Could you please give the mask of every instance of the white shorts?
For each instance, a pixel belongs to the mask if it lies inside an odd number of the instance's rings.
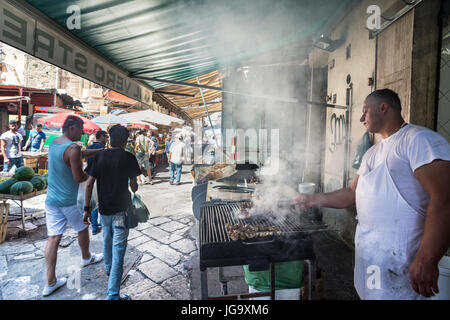
[[[85,225],[82,220],[83,214],[81,213],[76,205],[65,207],[57,207],[45,204],[46,216],[46,223],[48,236],[53,236],[62,235],[66,228],[67,220],[75,231],[78,232],[82,231],[88,227],[88,225]]]

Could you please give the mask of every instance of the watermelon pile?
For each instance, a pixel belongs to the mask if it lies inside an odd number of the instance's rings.
[[[24,166],[16,169],[14,176],[6,179],[0,182],[0,194],[5,194],[20,195],[20,193],[26,194],[30,193],[35,189],[39,191],[45,189],[47,186],[47,181],[48,175],[46,174],[42,176],[35,174],[34,170],[29,167]]]

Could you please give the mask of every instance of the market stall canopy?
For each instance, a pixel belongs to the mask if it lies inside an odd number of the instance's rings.
[[[143,111],[130,113],[122,115],[122,117],[129,121],[136,122],[142,121],[154,124],[157,126],[160,125],[164,126],[177,127],[184,125],[184,120],[160,113],[149,109]]]
[[[100,116],[93,119],[92,121],[102,128],[103,129],[105,129],[110,126],[118,124],[127,127],[131,127],[133,123],[129,121],[120,116],[109,114],[101,116]]]
[[[19,102],[24,100],[29,101],[31,100],[31,98],[26,96],[0,96],[0,102]]]
[[[48,117],[39,118],[38,123],[49,126],[58,128],[62,128],[65,121],[69,116],[74,116],[79,118],[83,120],[83,131],[87,133],[91,133],[95,130],[101,130],[101,128],[96,124],[92,121],[88,119],[72,113],[58,113],[52,115]]]
[[[60,0],[56,1],[40,0],[5,0],[0,3],[3,19],[0,20],[0,40],[10,45],[89,80],[149,105],[151,104],[153,91],[168,84],[158,80],[186,81],[224,68],[242,66],[260,56],[272,56],[273,60],[296,63],[307,56],[305,48],[310,48],[314,40],[341,18],[355,0],[284,0],[280,1],[266,0],[207,0],[171,0],[123,0]],[[278,54],[280,48],[291,48],[289,54]]]
[[[62,108],[56,107],[38,106],[34,106],[34,112],[37,113],[41,112],[44,113],[62,113],[64,112],[69,113],[73,113],[73,110],[70,110]]]
[[[111,90],[106,94],[107,99],[117,102],[122,103],[126,105],[135,105],[139,102],[137,101],[112,90]]]
[[[159,89],[154,92],[162,94],[175,105],[180,107],[189,117],[193,119],[206,116],[206,112],[200,88],[188,87],[182,87],[175,85],[171,85]],[[203,96],[207,105],[208,110],[210,114],[216,112],[221,111],[222,107],[222,93],[221,91],[206,89],[202,89]],[[207,86],[218,87],[222,87],[222,81],[220,73],[216,70],[205,75],[187,80],[186,83],[193,84],[198,84]]]

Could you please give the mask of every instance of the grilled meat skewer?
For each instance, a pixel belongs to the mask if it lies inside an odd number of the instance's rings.
[[[276,235],[280,235],[282,233],[279,231],[277,231],[275,226],[259,226],[247,224],[226,224],[226,229],[232,241],[251,239],[260,237],[264,237]]]

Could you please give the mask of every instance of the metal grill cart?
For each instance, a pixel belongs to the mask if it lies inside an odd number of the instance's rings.
[[[315,299],[316,258],[313,247],[313,242],[310,236],[311,232],[324,230],[328,227],[321,222],[312,222],[304,215],[298,213],[293,207],[282,203],[279,208],[280,212],[265,212],[256,216],[243,219],[237,216],[244,201],[226,201],[224,202],[214,202],[201,207],[199,227],[200,252],[201,290],[202,299],[229,299],[258,297],[270,295],[271,299],[275,299],[275,263],[291,261],[302,260],[308,263],[309,278],[308,289],[309,299]],[[208,297],[207,276],[207,268],[214,267],[238,266],[239,265],[249,265],[250,272],[270,269],[271,279],[271,288],[270,293],[260,293],[235,296]],[[238,226],[271,227],[276,232],[256,238],[232,240],[226,227]],[[279,218],[281,210],[283,218]]]

